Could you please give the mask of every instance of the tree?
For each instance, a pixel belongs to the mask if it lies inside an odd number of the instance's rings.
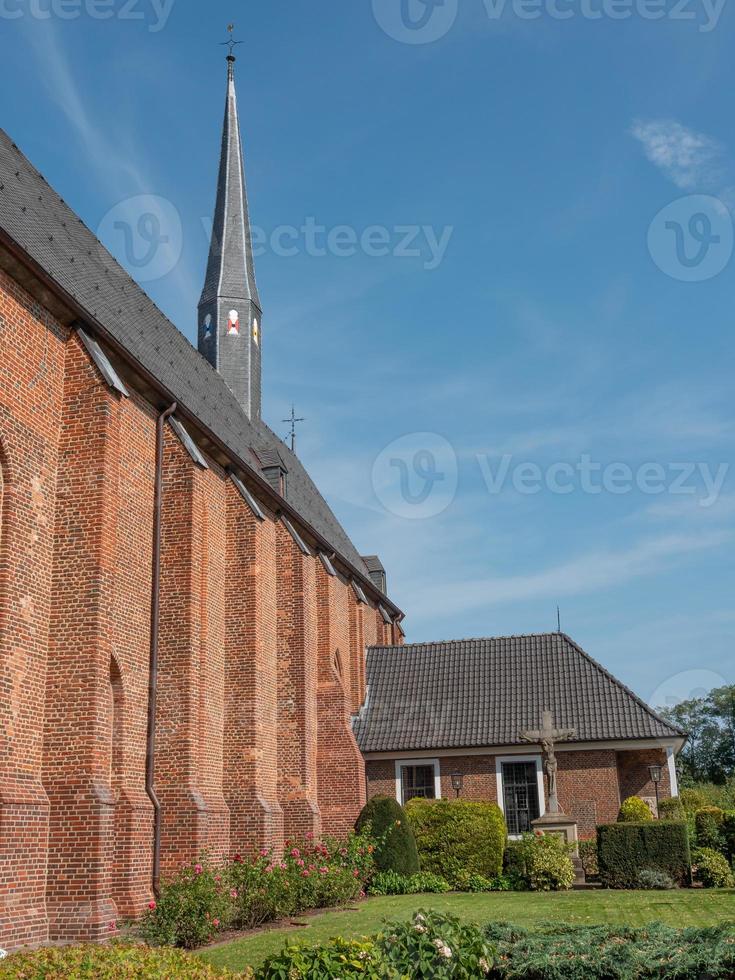
[[[678,759],[680,775],[684,783],[711,782],[722,784],[735,775],[735,685],[728,685],[711,690],[706,696],[683,701],[673,707],[659,709],[659,713],[666,719],[690,734],[689,738]]]

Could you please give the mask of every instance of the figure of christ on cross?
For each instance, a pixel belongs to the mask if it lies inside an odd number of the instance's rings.
[[[548,779],[548,794],[549,798],[547,810],[549,814],[561,814],[557,791],[557,773],[558,765],[554,751],[555,743],[573,738],[576,734],[576,729],[555,729],[552,712],[545,710],[542,715],[542,725],[540,730],[520,730],[519,735],[522,740],[530,743],[541,744],[545,755],[545,767]]]

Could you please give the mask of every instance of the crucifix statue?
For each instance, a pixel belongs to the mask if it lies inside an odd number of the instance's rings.
[[[548,780],[548,789],[549,799],[547,812],[551,814],[557,814],[561,812],[558,799],[557,788],[557,772],[558,766],[554,750],[556,742],[573,738],[576,734],[576,729],[555,729],[552,712],[545,710],[542,716],[542,725],[540,730],[523,730],[519,732],[520,739],[528,742],[542,745],[545,756],[545,764]]]

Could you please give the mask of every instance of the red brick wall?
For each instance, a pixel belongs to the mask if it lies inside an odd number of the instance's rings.
[[[653,802],[654,810],[656,793],[655,785],[651,782],[648,766],[652,764],[662,765],[662,779],[659,785],[659,799],[669,798],[671,794],[670,777],[665,750],[655,750],[648,750],[618,752],[617,761],[621,800],[633,795],[648,799]]]
[[[0,492],[0,731],[3,735],[0,756],[0,946],[5,948],[46,938],[48,930],[45,891],[49,802],[42,784],[43,725],[50,610],[58,446],[63,402],[65,346],[68,332],[7,276],[0,271],[0,464],[2,488]]]
[[[558,796],[564,811],[577,820],[579,836],[586,839],[595,835],[597,824],[616,821],[621,800],[629,795],[654,796],[654,790],[649,781],[647,766],[652,762],[664,764],[664,778],[659,789],[661,798],[671,795],[664,750],[617,752],[613,750],[558,751]],[[439,756],[442,797],[455,798],[451,783],[451,774],[459,771],[463,776],[462,799],[497,801],[496,757],[491,755]],[[385,760],[369,760],[366,764],[369,797],[377,795],[395,795],[395,759]]]
[[[137,916],[151,898],[153,809],[145,790],[156,422],[158,410],[134,392],[127,399],[110,390],[78,340],[11,280],[0,272],[0,726],[5,739],[0,757],[0,947],[54,939],[94,939],[110,935],[120,918]],[[165,432],[157,734],[155,781],[162,812],[162,867],[165,874],[207,849],[215,860],[236,851],[282,845],[284,833],[320,832],[323,805],[325,829],[338,832],[350,827],[364,798],[363,766],[348,721],[363,699],[364,645],[387,637],[373,607],[358,606],[348,581],[326,578],[317,558],[302,556],[274,514],[259,523],[215,461],[206,471],[196,466],[168,425]]]
[[[339,577],[328,575],[321,562],[317,562],[318,644],[318,676],[317,697],[318,719],[318,799],[324,833],[337,836],[348,833],[354,825],[355,817],[365,802],[364,763],[351,728],[352,699],[350,673],[351,662],[350,651],[350,611],[357,603],[351,586]]]

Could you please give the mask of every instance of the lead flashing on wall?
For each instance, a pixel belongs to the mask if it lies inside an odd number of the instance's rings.
[[[329,576],[336,577],[337,573],[328,554],[320,549],[318,553],[319,558],[325,570]]]
[[[76,327],[76,332],[87,352],[102,375],[105,381],[110,388],[117,391],[124,397],[129,397],[129,393],[117,372],[111,363],[107,355],[96,340],[80,327]]]
[[[237,476],[231,473],[230,478],[239,493],[257,519],[261,521],[265,521],[265,516],[257,501],[244,484]]]
[[[282,515],[281,520],[296,544],[303,555],[313,557],[313,553],[288,518]]]
[[[350,581],[358,603],[369,605],[368,600],[364,591],[358,582],[354,578]]]
[[[183,424],[177,419],[172,417],[168,420],[173,430],[191,458],[197,465],[203,469],[209,469],[208,464],[196,444]]]
[[[383,621],[387,625],[391,625],[393,621],[389,613],[383,605],[379,604],[378,608]]]

